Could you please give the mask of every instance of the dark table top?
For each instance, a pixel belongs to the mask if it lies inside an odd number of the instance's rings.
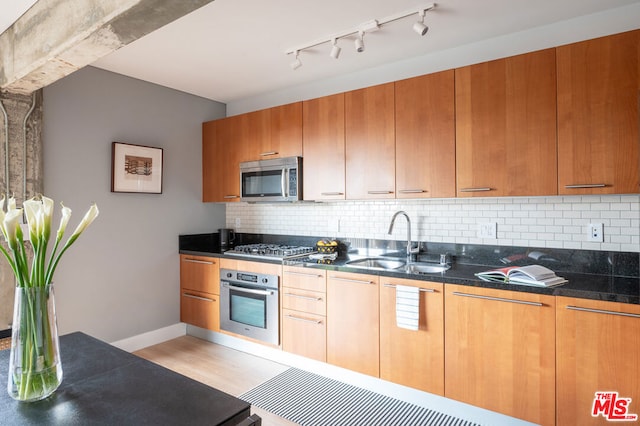
[[[235,425],[250,415],[250,404],[230,395],[179,374],[82,333],[78,332],[59,337],[64,381],[56,392],[45,400],[29,403],[14,401],[6,391],[0,393],[0,424],[19,425]],[[0,383],[6,384],[10,350],[2,350],[0,354]]]

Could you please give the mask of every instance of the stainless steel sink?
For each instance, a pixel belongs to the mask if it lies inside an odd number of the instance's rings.
[[[376,258],[368,258],[358,259],[347,261],[346,266],[371,269],[387,270],[391,270],[400,268],[406,265],[406,261],[398,259]]]
[[[406,266],[406,272],[411,273],[441,273],[447,271],[451,266],[447,264],[441,264],[433,263],[435,264],[423,263],[412,263]]]

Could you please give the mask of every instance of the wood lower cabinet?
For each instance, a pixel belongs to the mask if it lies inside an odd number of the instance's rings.
[[[558,109],[558,193],[563,194],[589,194],[640,193],[640,123],[639,117],[640,89],[640,30],[628,32],[558,47],[557,52],[558,91],[557,95]]]
[[[394,82],[345,93],[345,135],[346,157],[346,199],[364,199],[395,198],[395,122],[394,99]]]
[[[380,378],[396,383],[435,394],[444,395],[444,297],[443,290],[444,284],[432,282],[384,277],[380,277]],[[420,288],[419,299],[419,330],[410,330],[396,326],[396,289],[398,285]]]
[[[617,392],[619,398],[631,398],[627,413],[640,415],[640,306],[636,305],[592,300],[557,297],[557,333],[556,337],[557,361],[557,422],[558,426],[573,425],[600,425],[605,423],[606,402],[602,404],[603,409],[597,417],[591,417],[596,392]],[[609,411],[614,415],[622,415],[622,411]]]
[[[220,331],[219,272],[219,266],[217,258],[180,254],[180,320],[185,323],[214,331]]]
[[[326,271],[300,267],[284,266],[283,271],[282,304],[282,348],[286,351],[320,361],[326,362]]]
[[[457,197],[529,196],[557,195],[556,108],[556,77],[555,48],[455,69],[456,115],[456,157]]]
[[[555,314],[555,297],[530,293],[455,285],[445,285],[445,396],[454,399],[538,424],[551,425],[555,423]]]
[[[327,275],[327,362],[334,365],[373,376],[379,377],[379,303],[378,276],[330,271]]]

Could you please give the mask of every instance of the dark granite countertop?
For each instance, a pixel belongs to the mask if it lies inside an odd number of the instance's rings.
[[[548,288],[483,281],[473,274],[506,265],[483,265],[455,262],[450,269],[443,273],[426,274],[422,273],[408,273],[401,270],[374,270],[366,268],[357,268],[345,265],[347,258],[341,256],[331,264],[320,264],[314,261],[294,261],[286,263],[298,266],[346,272],[360,273],[410,279],[506,290],[607,301],[635,304],[640,304],[640,278],[636,276],[622,276],[609,273],[585,273],[583,268],[577,267],[575,271],[560,271],[556,274],[565,278],[569,281],[559,286]],[[181,240],[180,253],[185,254],[216,257],[225,257],[224,253],[214,246],[183,244],[185,240]],[[255,258],[246,258],[246,260],[261,261]]]

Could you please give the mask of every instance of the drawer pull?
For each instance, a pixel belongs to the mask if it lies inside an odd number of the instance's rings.
[[[393,191],[383,190],[370,190],[369,189],[368,194],[373,195],[378,195],[393,194]]]
[[[602,183],[598,184],[579,184],[565,185],[566,190],[567,189],[572,189],[591,188],[601,188],[606,187],[606,184]]]
[[[292,293],[285,293],[286,296],[288,296],[302,299],[312,301],[322,301],[322,298],[318,297],[308,296],[300,295]]]
[[[195,299],[208,302],[215,302],[215,299],[208,298],[194,295],[187,293],[183,293],[183,296],[189,298]]]
[[[581,311],[583,312],[596,313],[613,315],[622,316],[636,318],[640,318],[640,314],[629,313],[625,312],[619,312],[613,311],[579,307],[577,306],[567,305],[566,308],[570,310]]]
[[[222,199],[235,199],[240,197],[237,195],[226,195],[222,197],[224,198]]]
[[[320,325],[318,324],[322,324],[322,321],[320,320],[313,320],[299,317],[288,314],[287,313],[286,317],[294,320],[299,321],[315,324]]]
[[[283,271],[287,274],[300,276],[311,277],[321,278],[324,276],[323,275],[312,273],[306,273],[294,271]]]
[[[452,294],[458,296],[474,298],[495,301],[513,303],[527,305],[540,307],[544,306],[542,303],[538,302],[522,301],[522,300],[502,298],[489,296],[480,295],[464,293],[454,291]]]
[[[482,192],[494,190],[490,187],[472,187],[470,188],[464,188],[460,189],[460,192]]]
[[[185,262],[193,263],[202,264],[214,265],[216,263],[213,261],[206,261],[197,259],[189,258],[184,258]]]
[[[431,293],[435,293],[435,289],[427,288],[419,288],[419,291],[422,292]],[[396,285],[387,283],[386,283],[382,286],[389,288],[396,288]]]
[[[324,196],[335,196],[344,195],[344,192],[321,192],[321,195]]]
[[[260,156],[267,156],[276,155],[279,153],[276,151],[269,151],[271,152],[266,152],[260,153]]]
[[[424,193],[428,192],[426,190],[418,189],[407,189],[403,190],[399,190],[398,192],[403,193]]]
[[[362,284],[368,284],[366,285],[374,284],[374,282],[373,281],[359,280],[344,278],[343,278],[335,276],[330,278],[339,281],[355,283]]]

